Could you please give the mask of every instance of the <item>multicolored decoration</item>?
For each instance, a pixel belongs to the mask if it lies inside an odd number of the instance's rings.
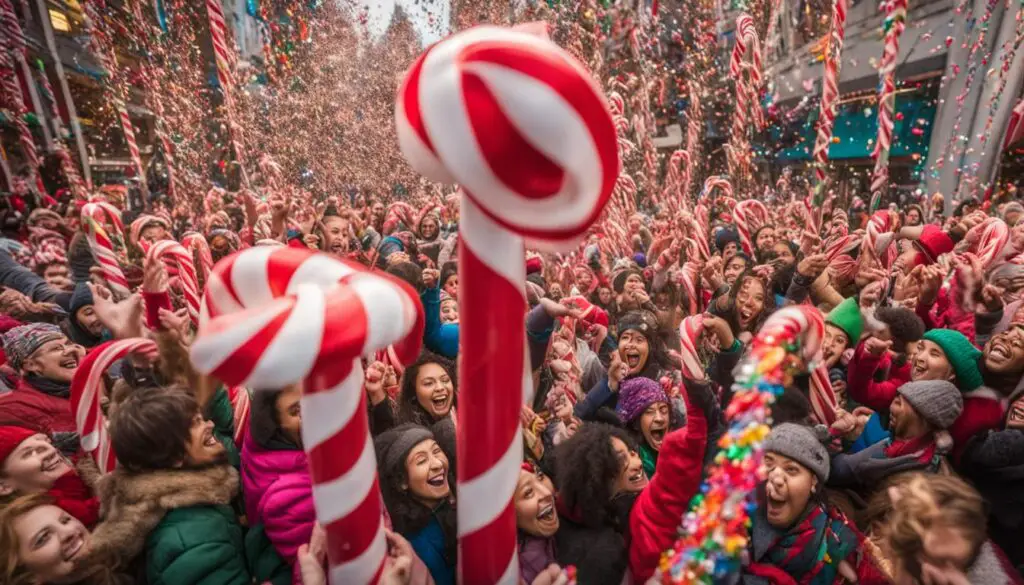
[[[93,457],[102,473],[109,473],[116,468],[116,457],[111,444],[107,428],[107,422],[101,403],[105,393],[104,375],[111,365],[132,354],[154,359],[158,354],[158,348],[154,341],[142,338],[130,338],[107,342],[91,350],[75,372],[72,382],[70,392],[71,409],[75,414],[76,427],[79,434],[82,450]]]
[[[417,292],[402,281],[363,266],[305,249],[282,247],[255,247],[234,254],[217,263],[205,290],[201,324],[189,357],[197,370],[231,385],[245,385],[259,392],[302,384],[302,439],[310,465],[317,519],[327,532],[330,583],[360,585],[377,582],[387,553],[374,450],[369,430],[361,357],[393,343],[400,357],[411,360],[419,354],[425,321]]]
[[[875,160],[875,165],[871,183],[871,196],[869,212],[877,210],[888,184],[888,162],[893,137],[895,100],[896,91],[895,74],[899,51],[899,40],[904,29],[907,13],[907,0],[888,0],[886,7],[887,15],[883,26],[885,33],[883,54],[879,70],[880,76],[880,84],[878,100],[878,135],[872,155]]]
[[[680,532],[683,536],[662,557],[654,580],[665,585],[708,585],[724,582],[727,576],[738,571],[749,542],[750,518],[756,506],[753,497],[756,486],[762,479],[763,442],[769,433],[770,406],[785,387],[792,384],[795,375],[808,371],[820,357],[820,347],[824,332],[824,317],[815,307],[802,305],[783,308],[770,317],[752,341],[749,352],[739,364],[733,398],[726,411],[729,428],[718,444],[720,449],[709,469],[706,482],[691,503],[691,511],[684,516]]]
[[[401,149],[413,168],[432,180],[463,186],[459,243],[461,360],[475,367],[460,368],[458,476],[459,575],[462,583],[518,584],[517,541],[513,494],[522,459],[520,408],[533,391],[522,319],[525,313],[524,243],[549,250],[570,249],[601,213],[610,197],[620,170],[616,132],[606,100],[583,66],[547,38],[511,29],[481,26],[456,34],[428,49],[410,68],[397,97],[396,120]]]

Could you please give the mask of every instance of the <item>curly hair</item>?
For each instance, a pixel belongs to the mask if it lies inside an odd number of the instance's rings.
[[[764,279],[749,268],[738,276],[734,284],[730,289],[728,297],[728,310],[725,318],[732,330],[734,335],[738,335],[742,331],[736,313],[736,297],[746,281],[753,279],[758,281],[764,288],[764,306],[760,314],[751,326],[751,331],[756,332],[776,308],[775,300],[770,286]]]
[[[382,458],[386,449],[382,445],[389,444],[399,435],[420,425],[405,422],[379,435],[374,441],[378,459],[379,483],[383,500],[396,532],[405,535],[416,533],[426,527],[436,515],[445,537],[445,556],[453,566],[457,552],[457,522],[455,506],[446,503],[437,508],[433,509],[414,499],[408,492],[408,475],[405,464],[389,469],[385,466]],[[453,497],[455,495],[455,484],[451,482],[451,473],[448,474]]]
[[[452,380],[454,396],[452,402],[452,408],[456,408],[458,397],[458,384],[456,368],[453,362],[439,355],[424,351],[417,360],[407,367],[401,379],[400,390],[397,399],[397,423],[413,423],[430,428],[436,421],[420,404],[417,397],[416,388],[418,374],[421,368],[428,364],[436,364],[442,367]]]
[[[612,486],[623,468],[611,443],[611,438],[619,438],[632,452],[638,449],[637,443],[626,430],[602,423],[586,423],[572,437],[557,446],[554,456],[555,481],[561,502],[588,526],[598,527],[615,521],[615,513],[611,505],[613,498]]]

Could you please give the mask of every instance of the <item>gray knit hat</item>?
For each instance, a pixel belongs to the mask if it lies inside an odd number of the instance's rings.
[[[391,472],[404,464],[406,457],[413,448],[421,442],[430,439],[434,439],[434,434],[427,428],[412,424],[404,424],[383,433],[375,438],[374,442],[379,468],[383,473]]]
[[[782,455],[799,463],[815,474],[820,482],[827,481],[830,471],[830,460],[828,452],[818,439],[811,428],[793,423],[784,423],[773,428],[764,445],[764,450]]]
[[[944,430],[950,427],[956,420],[962,411],[963,407],[963,398],[957,387],[950,382],[942,380],[910,382],[902,385],[897,390],[923,418],[938,430]]]

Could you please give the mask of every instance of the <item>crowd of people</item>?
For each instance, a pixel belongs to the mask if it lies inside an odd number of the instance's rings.
[[[792,303],[818,307],[826,321],[820,359],[807,362],[775,401],[741,569],[720,582],[751,584],[1007,585],[1021,583],[1024,554],[1024,421],[1024,209],[1017,201],[956,202],[946,215],[941,200],[869,213],[862,198],[832,195],[822,208],[810,209],[801,195],[781,190],[765,203],[769,214],[757,226],[735,215],[731,200],[710,193],[697,209],[640,207],[618,238],[600,224],[574,254],[524,257],[530,307],[524,321],[535,393],[521,414],[524,457],[514,494],[520,576],[524,584],[668,583],[664,558],[718,451],[717,443],[727,427],[736,366],[767,317]],[[414,363],[399,363],[383,354],[366,358],[364,389],[385,513],[388,553],[381,582],[454,585],[458,568],[456,467],[459,397],[458,195],[420,194],[400,202],[364,194],[318,201],[211,190],[200,213],[180,208],[126,209],[124,190],[110,187],[95,195],[120,209],[126,232],[114,245],[132,294],[124,297],[111,288],[81,226],[81,203],[58,200],[7,212],[0,249],[0,322],[3,344],[0,389],[0,582],[10,585],[144,583],[159,585],[323,584],[327,582],[325,534],[316,521],[311,480],[302,438],[301,386],[264,390],[226,387],[194,370],[187,355],[194,334],[176,269],[145,254],[155,242],[198,233],[215,261],[252,245],[311,248],[389,273],[417,289],[425,312],[424,351]],[[117,468],[106,475],[83,449],[70,399],[72,379],[88,355],[109,340],[138,337],[156,340],[157,356],[125,358],[104,374],[104,409]],[[697,330],[680,325],[699,315]]]

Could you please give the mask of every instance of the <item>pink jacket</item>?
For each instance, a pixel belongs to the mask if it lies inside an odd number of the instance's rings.
[[[293,568],[293,583],[302,584],[298,563],[296,561],[298,547],[309,542],[316,520],[312,490],[306,455],[302,450],[269,450],[262,447],[246,432],[241,456],[242,482],[244,492],[247,518],[250,525],[263,524],[267,536],[277,551]]]

